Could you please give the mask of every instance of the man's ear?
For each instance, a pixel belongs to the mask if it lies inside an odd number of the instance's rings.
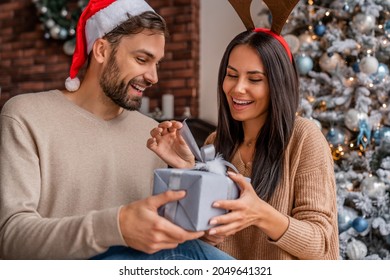
[[[109,44],[107,40],[100,38],[98,38],[94,43],[92,48],[92,52],[93,56],[98,63],[104,63],[104,61],[108,59],[109,49]]]

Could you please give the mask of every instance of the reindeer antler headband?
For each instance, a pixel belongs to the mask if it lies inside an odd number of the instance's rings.
[[[228,0],[235,10],[239,16],[245,26],[248,30],[252,30],[256,32],[263,32],[269,34],[279,41],[283,45],[292,61],[292,55],[289,47],[287,43],[284,39],[280,34],[285,24],[288,17],[293,9],[300,0],[262,0],[268,7],[272,15],[272,23],[270,29],[258,28],[255,27],[251,16],[250,9],[251,4],[253,0]]]

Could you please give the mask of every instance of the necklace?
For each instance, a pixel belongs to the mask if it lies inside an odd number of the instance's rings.
[[[252,164],[252,162],[254,151],[254,147],[252,146],[254,142],[253,139],[251,142],[243,144],[238,150],[238,153],[241,160],[244,164],[246,166],[248,166]]]

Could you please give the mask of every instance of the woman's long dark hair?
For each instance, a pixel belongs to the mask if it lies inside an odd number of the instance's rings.
[[[222,87],[226,75],[226,71],[231,51],[238,45],[247,45],[257,51],[262,61],[265,68],[265,74],[268,80],[269,86],[270,101],[267,119],[260,131],[257,139],[253,161],[251,179],[252,184],[259,197],[267,201],[271,198],[275,191],[278,184],[282,178],[284,154],[292,134],[295,118],[299,103],[299,81],[294,61],[290,61],[286,51],[280,43],[272,36],[261,32],[245,31],[234,38],[228,46],[224,54],[219,68],[218,85],[218,103],[219,107],[217,132],[215,142],[216,151],[221,154],[227,159],[231,160],[233,156],[244,139],[242,122],[234,120],[231,115],[227,99]]]

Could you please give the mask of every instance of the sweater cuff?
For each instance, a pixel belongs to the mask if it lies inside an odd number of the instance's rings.
[[[93,219],[93,229],[96,243],[100,246],[105,247],[117,246],[118,245],[123,246],[127,246],[120,231],[119,222],[119,212],[122,207],[117,207],[97,212]]]
[[[268,240],[273,244],[295,256],[300,256],[306,250],[307,244],[311,240],[310,236],[302,234],[303,230],[302,224],[299,221],[288,216],[289,221],[289,225],[285,233],[276,241]]]

